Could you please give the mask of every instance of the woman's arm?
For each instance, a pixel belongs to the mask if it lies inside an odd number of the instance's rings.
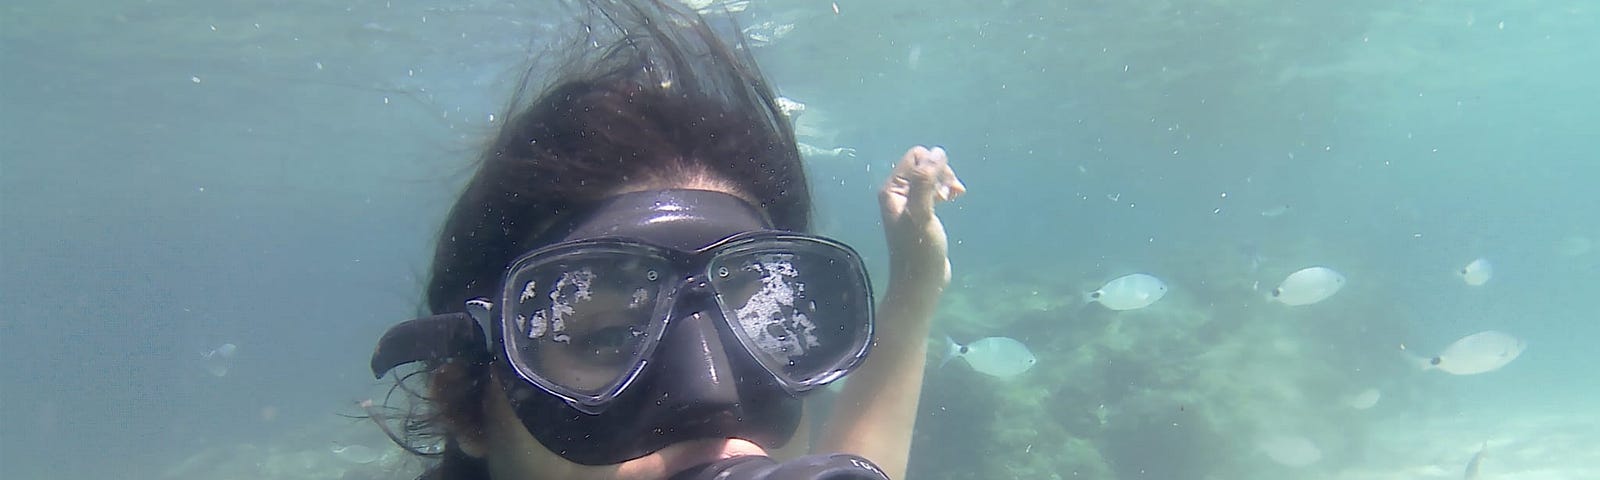
[[[936,203],[959,197],[966,190],[950,168],[943,148],[911,148],[894,168],[879,197],[890,254],[890,283],[878,309],[875,346],[865,364],[850,374],[815,448],[820,452],[843,452],[864,456],[881,467],[893,479],[904,479],[926,361],[926,340],[938,301],[950,279],[946,232],[933,210]]]

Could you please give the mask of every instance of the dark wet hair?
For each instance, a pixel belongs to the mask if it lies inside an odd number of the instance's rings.
[[[696,14],[660,0],[637,1],[590,0],[590,20],[582,26],[592,34],[566,53],[573,55],[554,76],[554,83],[523,108],[513,99],[515,112],[480,158],[481,166],[453,207],[438,240],[428,290],[428,306],[435,314],[461,310],[464,300],[489,294],[503,268],[517,255],[564,233],[549,231],[564,218],[580,214],[619,189],[632,185],[667,184],[699,176],[726,183],[767,212],[778,229],[803,231],[809,228],[810,195],[791,127],[775,102],[775,96],[741,41],[730,47]]]
[[[806,232],[810,225],[810,194],[790,123],[777,106],[776,98],[741,40],[725,44],[700,15],[662,0],[587,0],[579,26],[585,34],[562,52],[553,72],[528,71],[510,106],[508,120],[481,156],[477,171],[455,203],[438,238],[427,294],[427,306],[434,314],[461,311],[467,299],[490,295],[507,264],[520,254],[566,235],[560,226],[625,188],[668,188],[689,181],[704,181],[730,188],[765,211],[777,229]],[[482,426],[482,396],[491,386],[485,364],[455,359],[424,366],[428,383],[421,410],[407,410],[402,445],[416,439],[446,440],[437,464],[421,478],[447,480],[488,478],[482,461],[463,455],[451,435],[475,435]],[[547,85],[525,105],[522,99],[537,83]]]

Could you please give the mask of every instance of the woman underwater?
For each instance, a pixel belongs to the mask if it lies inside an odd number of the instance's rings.
[[[896,165],[878,197],[890,256],[890,282],[876,307],[864,265],[851,247],[809,233],[811,199],[794,133],[746,48],[727,46],[698,15],[657,0],[630,2],[589,0],[591,36],[552,77],[550,85],[525,105],[518,102],[452,209],[438,238],[427,297],[432,316],[395,325],[381,340],[371,362],[379,378],[399,365],[422,361],[427,414],[412,418],[400,438],[431,431],[444,439],[439,462],[420,478],[442,480],[760,478],[904,478],[920,392],[929,326],[949,276],[946,235],[933,207],[965,192],[940,148],[911,147]],[[818,433],[809,432],[804,394],[850,375]]]

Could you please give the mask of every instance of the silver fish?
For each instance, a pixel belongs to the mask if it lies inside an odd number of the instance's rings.
[[[946,336],[947,351],[944,362],[954,358],[962,358],[976,371],[988,375],[1001,378],[1015,377],[1028,370],[1039,361],[1026,346],[1017,340],[1007,337],[989,337],[977,340],[965,345],[956,344],[950,337]]]
[[[206,352],[200,353],[203,360],[202,367],[211,374],[218,377],[226,376],[230,368],[231,363],[230,359],[236,354],[238,347],[230,343],[225,343],[218,347]]]
[[[1427,360],[1423,366],[1423,370],[1436,369],[1455,375],[1470,375],[1496,371],[1514,360],[1526,349],[1527,342],[1503,332],[1493,331],[1485,331],[1464,337],[1451,344],[1437,356]]]

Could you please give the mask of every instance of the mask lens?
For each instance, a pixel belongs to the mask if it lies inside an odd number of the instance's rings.
[[[514,265],[505,287],[503,333],[510,362],[526,379],[565,396],[595,399],[611,395],[636,373],[652,342],[646,340],[659,336],[656,308],[671,266],[665,258],[651,253],[617,248],[589,247],[558,255],[543,255],[538,260]]]
[[[707,275],[718,295],[718,302],[732,329],[746,348],[763,366],[791,388],[802,391],[832,381],[859,362],[871,335],[871,299],[864,269],[854,253],[842,247],[812,239],[791,238],[765,241],[727,250],[710,261]]]

